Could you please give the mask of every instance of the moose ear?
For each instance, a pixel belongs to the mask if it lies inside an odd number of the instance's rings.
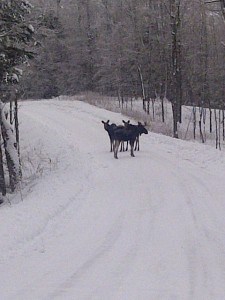
[[[142,123],[140,122],[138,122],[138,125],[142,125]]]
[[[108,119],[106,123],[109,124],[110,120],[109,121]]]
[[[102,120],[101,122],[104,124],[106,123]]]

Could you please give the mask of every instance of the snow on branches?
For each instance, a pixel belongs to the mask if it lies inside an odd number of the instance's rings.
[[[32,7],[28,1],[22,0],[4,0],[0,2],[0,70],[0,83],[11,83],[11,79],[15,81],[15,74],[17,75],[16,82],[20,75],[15,71],[16,66],[26,63],[28,59],[33,58],[32,44],[33,40],[34,28],[30,23],[28,19],[28,16]]]

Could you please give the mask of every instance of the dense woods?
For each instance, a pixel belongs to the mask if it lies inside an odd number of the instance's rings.
[[[26,97],[45,98],[62,94],[74,94],[78,92],[90,90],[122,97],[135,95],[148,98],[166,94],[173,104],[178,107],[183,104],[209,105],[223,108],[224,97],[225,57],[225,28],[219,2],[198,0],[193,1],[163,0],[143,0],[139,1],[129,0],[124,1],[118,0],[113,1],[105,0],[66,1],[52,0],[42,2],[33,0],[37,17],[36,29],[41,38],[42,49],[29,69],[28,75],[24,80],[24,88]]]
[[[120,100],[142,97],[143,103],[143,109],[149,114],[150,102],[157,98],[162,102],[162,121],[164,121],[163,102],[166,97],[171,102],[173,114],[173,136],[178,137],[178,125],[182,120],[182,105],[192,105],[194,115],[196,107],[200,107],[200,116],[199,127],[201,132],[201,122],[204,122],[204,108],[210,108],[210,125],[213,117],[213,110],[217,121],[215,109],[219,109],[219,116],[223,122],[224,131],[225,63],[225,29],[224,18],[225,4],[223,0],[214,1],[200,0],[189,1],[185,0],[73,0],[69,1],[61,0],[31,0],[31,5],[26,1],[11,1],[1,0],[1,10],[0,37],[1,41],[0,70],[1,100],[11,102],[10,123],[15,126],[16,139],[15,148],[19,154],[19,136],[17,112],[17,98],[49,98],[61,95],[72,95],[86,91],[92,91],[111,96],[116,96]],[[1,172],[0,187],[5,194],[4,172]],[[3,154],[0,150],[0,166],[3,170]],[[11,181],[11,189],[14,190],[16,179],[12,179],[10,174]],[[7,140],[2,128],[2,138],[6,147]],[[34,29],[36,41],[32,40]],[[22,70],[26,70],[21,80]],[[10,158],[7,165],[10,169]],[[205,137],[201,133],[203,143]],[[32,7],[32,14],[28,13]],[[27,63],[30,58],[34,60]]]
[[[174,119],[173,130],[173,136],[178,137],[177,124],[182,121],[182,104],[203,107],[224,109],[225,50],[225,27],[223,17],[223,1],[213,1],[197,0],[193,1],[179,0],[143,0],[139,1],[131,0],[117,0],[113,1],[105,0],[65,1],[61,0],[37,1],[33,0],[37,17],[37,32],[40,36],[41,50],[29,69],[23,83],[24,93],[24,98],[47,98],[62,95],[74,94],[84,91],[95,91],[103,94],[116,96],[120,99],[131,97],[142,97],[144,110],[149,105],[150,99],[159,98],[163,101],[164,96],[171,101]]]

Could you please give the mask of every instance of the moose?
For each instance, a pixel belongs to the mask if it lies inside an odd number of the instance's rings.
[[[129,120],[128,122],[123,121],[126,122],[123,124],[125,124],[124,128],[116,128],[113,132],[114,145],[113,149],[114,153],[114,158],[117,159],[118,159],[118,151],[120,143],[125,141],[129,141],[131,148],[131,156],[134,157],[134,144],[141,134],[148,134],[148,132],[147,130],[141,122],[138,122],[138,125],[136,125],[130,124]]]
[[[102,122],[104,126],[104,128],[107,132],[110,140],[110,152],[112,152],[114,147],[114,131],[118,129],[122,129],[125,127],[122,125],[116,125],[115,123],[109,124],[110,121],[108,119],[107,122],[103,121]],[[122,142],[121,145],[120,151],[127,151],[128,149],[128,141],[125,149],[124,145],[124,142]]]
[[[137,151],[135,150],[139,151],[140,150],[139,137],[141,135],[138,135],[135,141],[134,147],[134,151]],[[129,127],[130,124],[131,126],[130,121],[131,120],[126,121],[122,120],[123,124],[124,122],[124,127],[127,128]],[[146,126],[146,123],[145,124]],[[128,145],[127,146],[128,148]]]
[[[104,128],[107,132],[110,140],[110,150],[112,153],[114,146],[113,148],[114,144],[114,131],[117,127],[117,125],[115,123],[109,124],[110,121],[108,119],[107,122],[103,121],[101,122],[104,124]]]

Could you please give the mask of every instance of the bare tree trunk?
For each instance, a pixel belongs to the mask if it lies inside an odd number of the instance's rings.
[[[222,126],[223,130],[222,128],[223,134],[223,142],[225,139],[225,121],[224,108],[222,111]]]
[[[217,116],[216,109],[214,109],[215,124],[216,134],[216,150],[218,147],[218,127]]]
[[[3,162],[3,153],[2,148],[3,144],[2,135],[1,125],[0,128],[0,193],[1,193],[3,197],[4,196],[6,195],[6,187],[5,176]],[[0,107],[0,125],[2,122],[2,107]],[[2,204],[2,201],[1,202]]]
[[[221,109],[219,109],[219,120],[218,124],[219,122],[218,129],[218,144],[220,151],[221,149]]]
[[[155,99],[154,98],[150,99],[152,100],[152,108],[153,120],[155,120]]]
[[[3,160],[2,145],[2,142],[1,133],[0,136],[0,192],[4,197],[6,194],[6,188],[5,177],[4,173]],[[1,201],[0,199],[0,203],[1,205]]]
[[[16,137],[16,148],[18,153],[19,163],[20,164],[19,173],[20,178],[22,178],[22,170],[20,154],[20,142],[19,127],[18,110],[18,100],[16,97],[15,101],[14,116],[15,127],[14,125]]]
[[[203,112],[203,107],[200,107],[199,109],[200,113],[199,126],[200,137],[203,144],[205,142],[204,137],[202,130],[202,126]]]
[[[10,101],[10,124],[13,124],[13,103],[14,102]]]
[[[221,10],[225,21],[225,0],[220,0],[221,8]]]
[[[140,66],[138,66],[138,69],[141,82],[142,93],[143,109],[145,112],[147,111],[146,106],[146,99],[147,101],[146,96],[146,94],[144,84],[143,78]]]
[[[174,130],[173,130],[175,138],[178,138],[178,122],[182,123],[181,122],[181,104],[182,92],[181,69],[181,52],[180,29],[181,22],[180,15],[180,1],[170,0],[170,16],[171,24],[172,46],[172,83],[172,89],[173,97],[172,101],[173,117]]]
[[[165,120],[165,114],[164,103],[164,99],[166,92],[162,93],[164,92],[162,90],[163,86],[161,83],[160,88],[159,100],[161,101],[161,113],[162,121],[164,124]]]
[[[10,154],[8,150],[7,144],[7,140],[8,140],[6,128],[5,129],[3,124],[1,124],[2,134],[4,142],[5,155],[6,157],[7,166],[9,174],[10,187],[12,192],[14,191],[17,183],[18,183],[18,179],[17,172],[15,170],[15,166],[13,160],[11,158]]]
[[[149,98],[144,102],[147,102],[147,106],[146,110],[148,115],[150,114],[150,98]]]
[[[196,138],[196,108],[197,107],[193,106],[193,136],[195,140]]]
[[[172,103],[173,119],[173,136],[174,138],[178,138],[178,126],[177,111],[177,105],[175,105]]]
[[[13,139],[12,134],[13,136],[12,128],[9,127],[9,125],[6,120],[7,119],[3,120],[4,117],[2,113],[1,116],[1,129],[3,140],[3,141],[5,152],[6,161],[9,174],[10,187],[12,192],[15,190],[17,184],[21,178],[21,167],[19,162],[19,158],[18,154],[16,141]]]
[[[212,133],[212,110],[210,106],[209,108],[209,112],[210,126],[210,133]]]
[[[203,127],[204,131],[203,129],[204,135],[204,139],[206,143],[206,123],[207,111],[204,107],[203,110]]]
[[[200,68],[201,72],[200,76],[201,84],[201,97],[199,105],[200,106],[200,119],[199,123],[200,135],[203,144],[206,140],[202,131],[202,122],[203,120],[204,130],[205,133],[205,107],[207,102],[208,104],[210,100],[206,100],[209,98],[208,83],[208,35],[207,28],[206,15],[205,6],[202,2],[201,7],[201,34],[200,47],[201,51]]]
[[[20,158],[20,152],[19,137],[19,128],[18,113],[18,101],[19,100],[15,99],[14,117],[15,125],[16,138],[17,148],[18,154]]]
[[[161,105],[162,117],[162,121],[164,124],[165,120],[165,115],[164,102],[164,97],[161,97]]]

